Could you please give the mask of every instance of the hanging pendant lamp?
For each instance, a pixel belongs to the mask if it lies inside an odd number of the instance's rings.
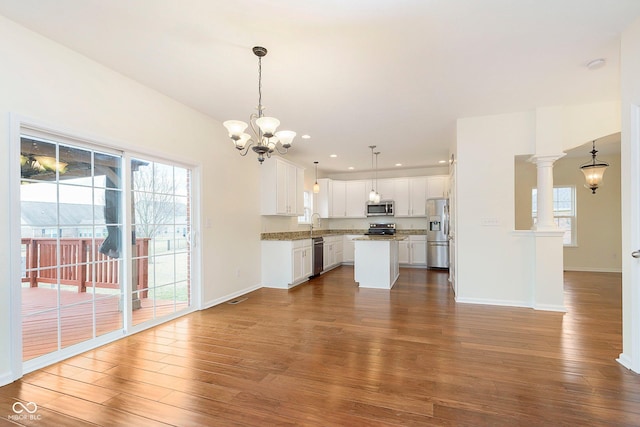
[[[318,194],[320,191],[320,187],[318,183],[317,173],[317,169],[318,161],[314,161],[315,167],[315,182],[313,186],[313,193]]]
[[[374,179],[372,176],[372,188],[369,194],[369,201],[371,202],[375,202],[376,198],[377,197],[379,201],[379,196],[377,192],[374,188]],[[374,169],[374,150],[377,146],[373,145],[368,147],[371,149],[371,160],[372,168],[371,166],[372,172]]]
[[[595,148],[595,141],[594,139],[591,152],[592,156],[591,161],[579,166],[585,176],[586,182],[585,187],[591,190],[594,195],[597,189],[602,185],[603,176],[609,164],[601,161],[596,158],[596,153],[598,152]]]

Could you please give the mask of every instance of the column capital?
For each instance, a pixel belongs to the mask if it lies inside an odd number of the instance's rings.
[[[539,155],[535,155],[531,156],[528,160],[528,162],[533,163],[539,165],[548,164],[552,164],[557,160],[567,155],[565,154],[567,153],[558,153],[560,154]]]

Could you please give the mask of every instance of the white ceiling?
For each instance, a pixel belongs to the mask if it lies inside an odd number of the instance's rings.
[[[408,168],[431,166],[448,157],[449,148],[454,139],[456,118],[526,110],[541,106],[618,100],[619,96],[619,44],[621,31],[640,15],[640,0],[629,0],[192,0],[0,0],[0,14],[219,120],[234,119],[247,120],[257,104],[257,60],[250,48],[259,44],[270,51],[263,61],[263,100],[267,114],[281,119],[281,128],[312,136],[308,141],[297,138],[288,156],[308,166],[317,159],[320,172],[346,172],[349,165],[360,171],[371,169],[370,145],[378,145],[380,169],[392,169],[397,162]],[[606,67],[589,71],[585,64],[597,58],[607,58]],[[220,149],[234,150],[230,141]]]

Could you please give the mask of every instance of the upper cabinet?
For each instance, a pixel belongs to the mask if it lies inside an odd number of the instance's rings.
[[[394,216],[399,217],[426,217],[426,199],[436,197],[446,197],[448,190],[448,176],[438,175],[436,176],[426,176],[380,179],[377,183],[367,180],[342,181],[327,179],[318,179],[321,193],[314,195],[315,203],[314,211],[320,214],[321,218],[366,218],[366,211],[365,207],[372,185],[379,192],[381,200],[394,200]]]
[[[449,176],[428,176],[427,179],[427,198],[432,198],[447,197],[449,188]]]
[[[303,196],[304,174],[304,169],[292,163],[277,157],[273,157],[266,160],[261,166],[261,183],[262,187],[261,196],[261,215],[268,215],[299,216],[304,214],[304,201]]]

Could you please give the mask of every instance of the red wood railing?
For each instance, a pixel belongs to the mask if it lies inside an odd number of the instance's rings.
[[[85,292],[87,286],[119,289],[121,285],[119,281],[119,270],[121,259],[114,259],[102,254],[98,250],[104,239],[63,238],[59,239],[60,245],[59,259],[58,261],[57,238],[21,238],[26,251],[26,273],[21,282],[29,282],[31,287],[37,287],[39,283],[57,283],[78,286],[78,292]],[[136,284],[135,290],[145,290],[139,294],[144,299],[147,295],[148,281],[148,254],[149,238],[137,238],[133,255],[134,259]]]

